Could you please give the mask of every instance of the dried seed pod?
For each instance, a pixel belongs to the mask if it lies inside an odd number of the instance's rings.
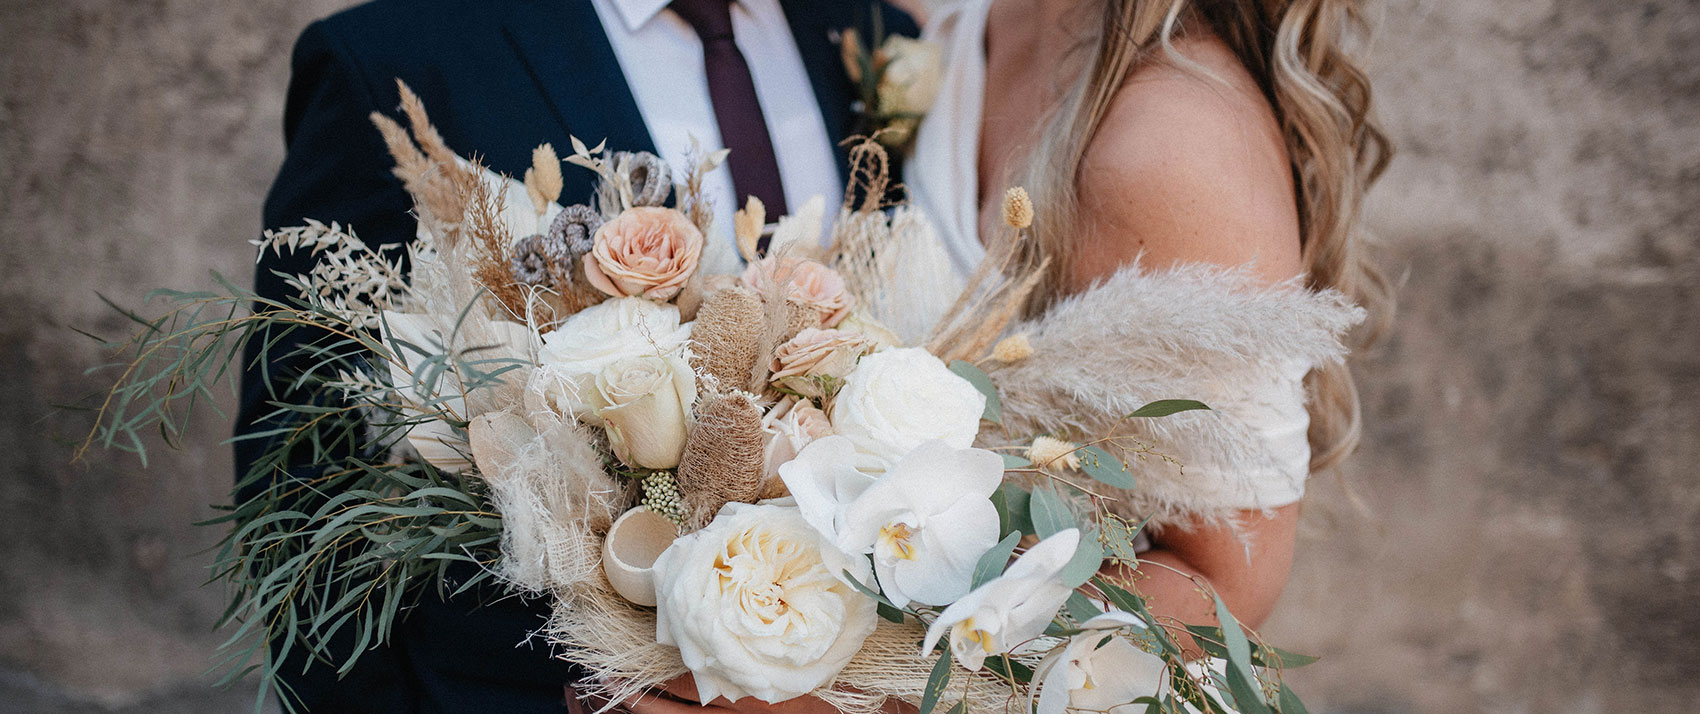
[[[587,206],[580,204],[566,207],[551,223],[546,235],[560,246],[564,252],[551,258],[562,259],[575,259],[590,251],[594,243],[594,235],[603,222],[603,218],[599,213]]]
[[[1025,229],[1031,226],[1034,216],[1033,204],[1029,195],[1023,187],[1012,187],[1007,190],[1002,207],[1003,220],[1008,226],[1018,229]]]
[[[618,160],[618,164],[624,167],[632,192],[634,206],[660,206],[664,205],[672,189],[671,169],[665,161],[656,155],[646,152],[622,153]]]
[[[511,251],[509,270],[514,280],[527,285],[537,286],[550,282],[550,267],[549,251],[546,246],[548,239],[541,235],[530,235],[515,243]]]
[[[761,359],[761,342],[763,322],[763,307],[761,298],[752,291],[741,287],[730,287],[716,291],[705,298],[697,314],[692,336],[695,346],[693,350],[693,367],[703,374],[711,376],[722,385],[737,386],[745,384]]]
[[[589,284],[582,274],[582,256],[590,252],[594,244],[594,236],[605,220],[599,213],[587,206],[581,204],[566,207],[551,223],[542,244],[548,267],[550,282],[560,296],[561,313],[558,317],[563,318],[604,300],[606,296]]]
[[[675,477],[684,499],[691,524],[701,527],[727,502],[755,502],[761,494],[764,471],[762,413],[753,395],[738,390],[709,396],[698,405],[695,421],[686,442]]]

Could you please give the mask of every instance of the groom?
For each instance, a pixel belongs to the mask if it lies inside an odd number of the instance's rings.
[[[285,115],[286,157],[264,207],[266,227],[298,225],[308,218],[350,225],[369,244],[407,242],[416,233],[409,198],[390,170],[393,162],[367,116],[374,111],[393,115],[399,102],[397,77],[417,91],[449,146],[464,155],[477,155],[494,171],[518,176],[530,165],[532,148],[543,141],[568,148],[570,135],[620,151],[649,151],[682,168],[694,137],[704,150],[732,148],[728,164],[707,178],[704,191],[726,213],[753,194],[776,216],[818,194],[836,203],[845,179],[845,151],[837,144],[855,124],[854,93],[834,39],[852,26],[869,38],[876,11],[887,33],[914,35],[915,24],[900,11],[862,0],[376,0],[312,24],[296,43]],[[389,642],[362,654],[356,666],[339,679],[335,663],[287,661],[280,672],[298,710],[325,713],[499,712],[517,714],[567,711],[563,686],[577,677],[534,633],[545,625],[549,602],[475,591],[443,600],[427,587],[418,606],[401,614]],[[256,344],[250,344],[237,433],[271,430],[268,401],[306,398],[281,392],[292,367],[279,357],[264,369],[254,361]],[[256,272],[256,292],[264,298],[284,299],[292,292],[277,275],[309,272],[311,256],[265,253]],[[586,202],[593,192],[593,173],[566,168],[562,203]],[[263,441],[237,441],[238,477],[263,453]],[[271,348],[270,355],[286,355],[304,337],[296,333]],[[312,464],[298,462],[284,478],[311,478]],[[348,638],[337,661],[356,645]],[[709,240],[732,240],[729,231]]]

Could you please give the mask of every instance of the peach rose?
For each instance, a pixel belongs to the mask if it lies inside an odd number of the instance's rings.
[[[698,266],[704,243],[703,235],[684,215],[673,209],[657,207],[636,207],[627,210],[602,225],[595,234],[593,247],[584,260],[586,277],[595,288],[613,297],[640,296],[652,300],[665,301],[677,295]]]
[[[818,310],[826,327],[834,327],[848,315],[854,301],[840,275],[820,262],[804,259],[769,256],[748,266],[740,279],[747,288],[763,293],[765,284],[773,280],[785,280],[790,288],[788,297]]]
[[[779,466],[793,459],[802,448],[811,442],[834,433],[827,414],[808,401],[788,397],[773,408],[763,419],[765,472],[763,480],[777,478]]]
[[[826,397],[831,391],[832,382],[842,378],[852,370],[861,356],[873,350],[876,345],[864,335],[844,330],[807,328],[775,350],[771,366],[772,375],[770,381],[790,391],[806,397]]]

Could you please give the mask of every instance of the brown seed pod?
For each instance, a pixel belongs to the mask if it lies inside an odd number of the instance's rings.
[[[738,390],[709,396],[698,405],[695,418],[676,472],[676,480],[684,498],[687,517],[695,528],[705,524],[728,502],[755,502],[761,494],[764,471],[763,450],[762,412],[753,395]]]

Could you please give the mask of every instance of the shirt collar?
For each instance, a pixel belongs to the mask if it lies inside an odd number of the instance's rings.
[[[614,4],[628,31],[635,32],[646,24],[668,6],[671,0],[614,0]]]

